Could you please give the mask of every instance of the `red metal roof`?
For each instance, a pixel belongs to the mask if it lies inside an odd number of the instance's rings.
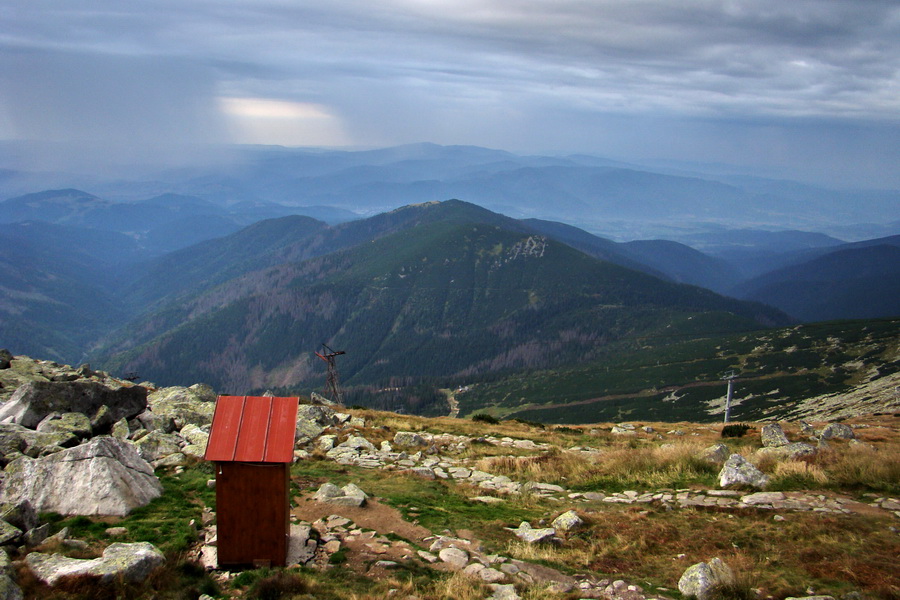
[[[293,397],[274,397],[218,396],[205,456],[206,460],[221,462],[247,462],[288,463],[293,462],[293,454],[299,398]]]

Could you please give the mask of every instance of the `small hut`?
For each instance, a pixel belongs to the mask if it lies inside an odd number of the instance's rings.
[[[216,481],[216,507],[219,566],[285,566],[290,536],[289,509],[289,470],[293,457],[299,398],[220,396],[217,401],[205,457],[215,463]]]

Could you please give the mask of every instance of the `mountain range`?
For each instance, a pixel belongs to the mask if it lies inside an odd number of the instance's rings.
[[[198,176],[145,199],[122,199],[139,188],[124,184],[115,200],[70,188],[26,194],[0,202],[0,347],[68,362],[91,360],[118,372],[135,371],[160,383],[204,380],[234,394],[266,388],[309,389],[322,380],[322,367],[313,352],[323,343],[352,350],[342,359],[341,376],[358,389],[421,388],[423,397],[437,385],[583,361],[650,338],[693,338],[798,322],[900,316],[900,235],[847,243],[821,231],[730,229],[721,223],[726,211],[755,224],[763,216],[793,222],[803,202],[826,208],[852,196],[859,201],[828,216],[848,226],[879,211],[889,216],[897,201],[891,192],[821,193],[797,184],[731,178],[705,179],[689,173],[653,173],[592,157],[522,157],[487,149],[419,145],[365,152],[314,152],[256,149],[257,160],[222,179]],[[644,219],[669,221],[673,238],[616,242],[571,224],[617,218],[621,232]],[[451,190],[466,191],[465,200],[418,202]],[[478,205],[511,207],[514,218]],[[891,231],[890,221],[870,230]],[[165,184],[143,182],[141,190]],[[395,209],[404,198],[416,203]]]

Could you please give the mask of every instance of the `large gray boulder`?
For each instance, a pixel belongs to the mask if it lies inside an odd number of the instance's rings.
[[[732,454],[725,463],[719,474],[719,483],[722,488],[738,487],[747,488],[764,489],[768,483],[768,477],[742,456],[739,454]]]
[[[761,434],[761,441],[764,447],[777,447],[786,445],[790,443],[780,424],[776,423],[770,423],[762,427]]]
[[[173,420],[176,429],[182,429],[186,424],[203,425],[211,424],[215,409],[216,394],[209,386],[202,384],[196,384],[186,388],[178,386],[159,389],[149,394],[147,401],[151,412],[158,417]]]
[[[68,558],[57,554],[49,555],[37,552],[30,553],[25,560],[28,566],[38,579],[52,587],[68,578],[79,577],[96,577],[102,583],[110,583],[120,580],[130,583],[141,583],[157,568],[166,562],[163,554],[154,546],[146,541],[136,543],[114,543],[104,550],[102,557],[94,559],[80,559]]]
[[[707,563],[701,562],[688,568],[681,577],[678,583],[679,591],[687,598],[695,598],[699,600],[706,600],[723,587],[734,584],[735,578],[732,570],[718,558],[714,558]]]
[[[119,385],[110,381],[105,384],[90,379],[64,382],[40,381],[32,381],[20,386],[5,405],[0,410],[0,421],[15,423],[34,429],[44,418],[53,413],[62,413],[75,412],[92,417],[104,406],[107,419],[100,426],[110,426],[120,418],[131,418],[142,412],[147,407],[147,390],[141,386],[131,385]]]
[[[832,423],[825,427],[820,435],[820,439],[824,440],[833,439],[855,439],[855,434],[850,426],[842,423]]]
[[[365,505],[368,495],[355,484],[347,484],[342,489],[333,484],[325,482],[319,489],[314,496],[315,501],[346,506],[360,507]]]
[[[160,495],[162,488],[151,467],[138,453],[130,443],[107,436],[102,436],[82,445],[38,459],[21,457],[8,464],[0,495],[0,502],[18,502],[27,498],[37,512],[55,512],[68,515],[101,515],[124,516],[134,508],[144,505]]]

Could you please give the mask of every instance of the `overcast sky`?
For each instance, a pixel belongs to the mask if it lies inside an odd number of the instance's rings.
[[[112,150],[111,154],[189,159],[182,143],[228,142],[315,146],[371,147],[423,141],[486,146],[522,153],[587,153],[630,160],[659,158],[737,164],[835,185],[900,186],[900,4],[896,0],[329,0],[0,0],[0,138],[51,141]]]

